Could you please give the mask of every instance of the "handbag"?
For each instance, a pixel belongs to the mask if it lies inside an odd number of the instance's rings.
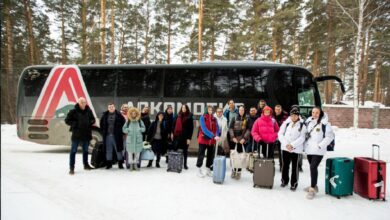
[[[242,151],[240,154],[237,150],[237,142],[234,150],[231,150],[230,155],[230,163],[232,168],[237,169],[241,169],[246,168],[247,162],[247,155],[244,149],[243,145],[241,145],[242,147]]]
[[[151,149],[152,147],[150,143],[146,141],[144,141],[143,144],[143,149]]]
[[[258,150],[254,151],[254,145],[255,143],[253,139],[252,146],[252,150],[249,154],[248,152],[247,166],[247,170],[252,173],[254,172],[254,165],[255,159],[259,157],[259,155],[257,151]],[[256,148],[257,150],[257,147]]]
[[[153,151],[149,148],[150,149],[143,149],[140,156],[140,160],[154,160],[154,158],[155,156]]]

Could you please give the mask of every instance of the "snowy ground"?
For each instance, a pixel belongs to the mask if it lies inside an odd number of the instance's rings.
[[[292,192],[287,188],[280,188],[280,173],[276,172],[274,190],[252,188],[252,177],[249,172],[244,173],[242,179],[238,181],[230,179],[230,170],[223,185],[213,184],[211,178],[200,178],[196,176],[195,158],[190,158],[189,163],[190,169],[180,174],[165,172],[166,163],[162,162],[163,168],[145,168],[138,172],[114,169],[108,171],[104,169],[89,171],[82,170],[81,154],[77,154],[76,174],[72,176],[68,175],[68,155],[69,147],[40,145],[23,141],[16,138],[16,125],[1,125],[1,219],[158,219],[328,219],[390,219],[390,202],[370,201],[357,195],[339,199],[324,194],[324,184],[325,162],[321,162],[319,178],[320,192],[313,201],[306,200],[303,188],[310,183],[308,162],[304,159],[304,171],[300,176],[297,192]],[[336,129],[336,151],[327,155],[328,157],[341,156],[370,156],[372,142],[381,145],[381,159],[390,162],[390,130],[348,129]],[[389,180],[389,166],[387,166],[387,180]],[[387,187],[387,199],[389,200],[389,187]]]

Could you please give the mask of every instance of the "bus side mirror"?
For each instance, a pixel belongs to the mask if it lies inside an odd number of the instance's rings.
[[[343,93],[345,93],[345,88],[342,81],[339,77],[331,75],[327,75],[329,76],[322,76],[316,77],[315,76],[314,81],[319,82],[330,80],[334,80],[338,82],[340,85],[340,87]]]

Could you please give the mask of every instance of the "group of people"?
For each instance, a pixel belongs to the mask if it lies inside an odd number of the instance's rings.
[[[311,185],[305,189],[308,199],[312,199],[318,191],[317,183],[318,175],[318,167],[329,145],[335,137],[326,115],[320,107],[313,107],[312,116],[306,119],[300,114],[299,106],[293,105],[290,110],[289,114],[283,110],[281,105],[276,105],[273,109],[266,104],[265,100],[260,100],[257,107],[249,107],[249,114],[246,114],[245,106],[236,106],[233,99],[228,101],[228,108],[224,112],[222,108],[216,108],[208,106],[206,112],[199,119],[199,131],[197,137],[199,147],[196,165],[198,169],[198,177],[212,176],[212,167],[215,153],[229,155],[230,150],[234,149],[238,152],[252,152],[256,151],[264,157],[273,159],[275,147],[279,150],[280,169],[282,173],[281,187],[285,187],[290,183],[290,188],[293,192],[297,189],[303,152],[306,153],[310,167]],[[145,141],[151,143],[153,152],[156,156],[155,166],[159,169],[161,157],[166,154],[168,150],[182,150],[184,159],[183,169],[188,169],[187,159],[189,146],[193,134],[194,126],[193,116],[187,105],[182,105],[178,114],[174,115],[172,106],[168,106],[165,112],[158,112],[153,123],[150,119],[148,107],[143,108],[141,113],[137,108],[123,104],[120,111],[116,110],[114,103],[109,103],[100,121],[100,125],[107,162],[107,169],[112,168],[114,158],[118,163],[119,169],[123,169],[124,160],[128,162],[127,168],[133,170],[139,170],[141,166],[140,155]],[[70,174],[74,175],[75,156],[79,143],[83,148],[83,157],[84,169],[88,170],[92,169],[88,163],[88,146],[91,139],[91,129],[95,121],[92,112],[87,105],[84,98],[80,98],[74,109],[69,112],[65,120],[72,132],[72,148],[70,156]],[[238,180],[241,178],[241,169],[232,168],[231,178]],[[201,169],[206,155],[206,169]],[[147,167],[153,166],[153,161],[149,161]],[[289,174],[291,164],[291,177]],[[170,159],[167,155],[166,162]]]

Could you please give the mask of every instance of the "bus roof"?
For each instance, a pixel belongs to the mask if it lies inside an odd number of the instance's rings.
[[[110,68],[114,67],[119,68],[143,68],[147,67],[158,68],[177,68],[186,67],[199,68],[222,67],[264,67],[273,68],[278,67],[291,68],[295,68],[306,69],[303,67],[289,64],[285,64],[269,61],[242,61],[233,60],[229,61],[210,61],[194,63],[182,64],[90,64],[76,65],[82,68]],[[56,65],[33,65],[25,68],[28,69],[32,67],[37,68],[51,68]]]

